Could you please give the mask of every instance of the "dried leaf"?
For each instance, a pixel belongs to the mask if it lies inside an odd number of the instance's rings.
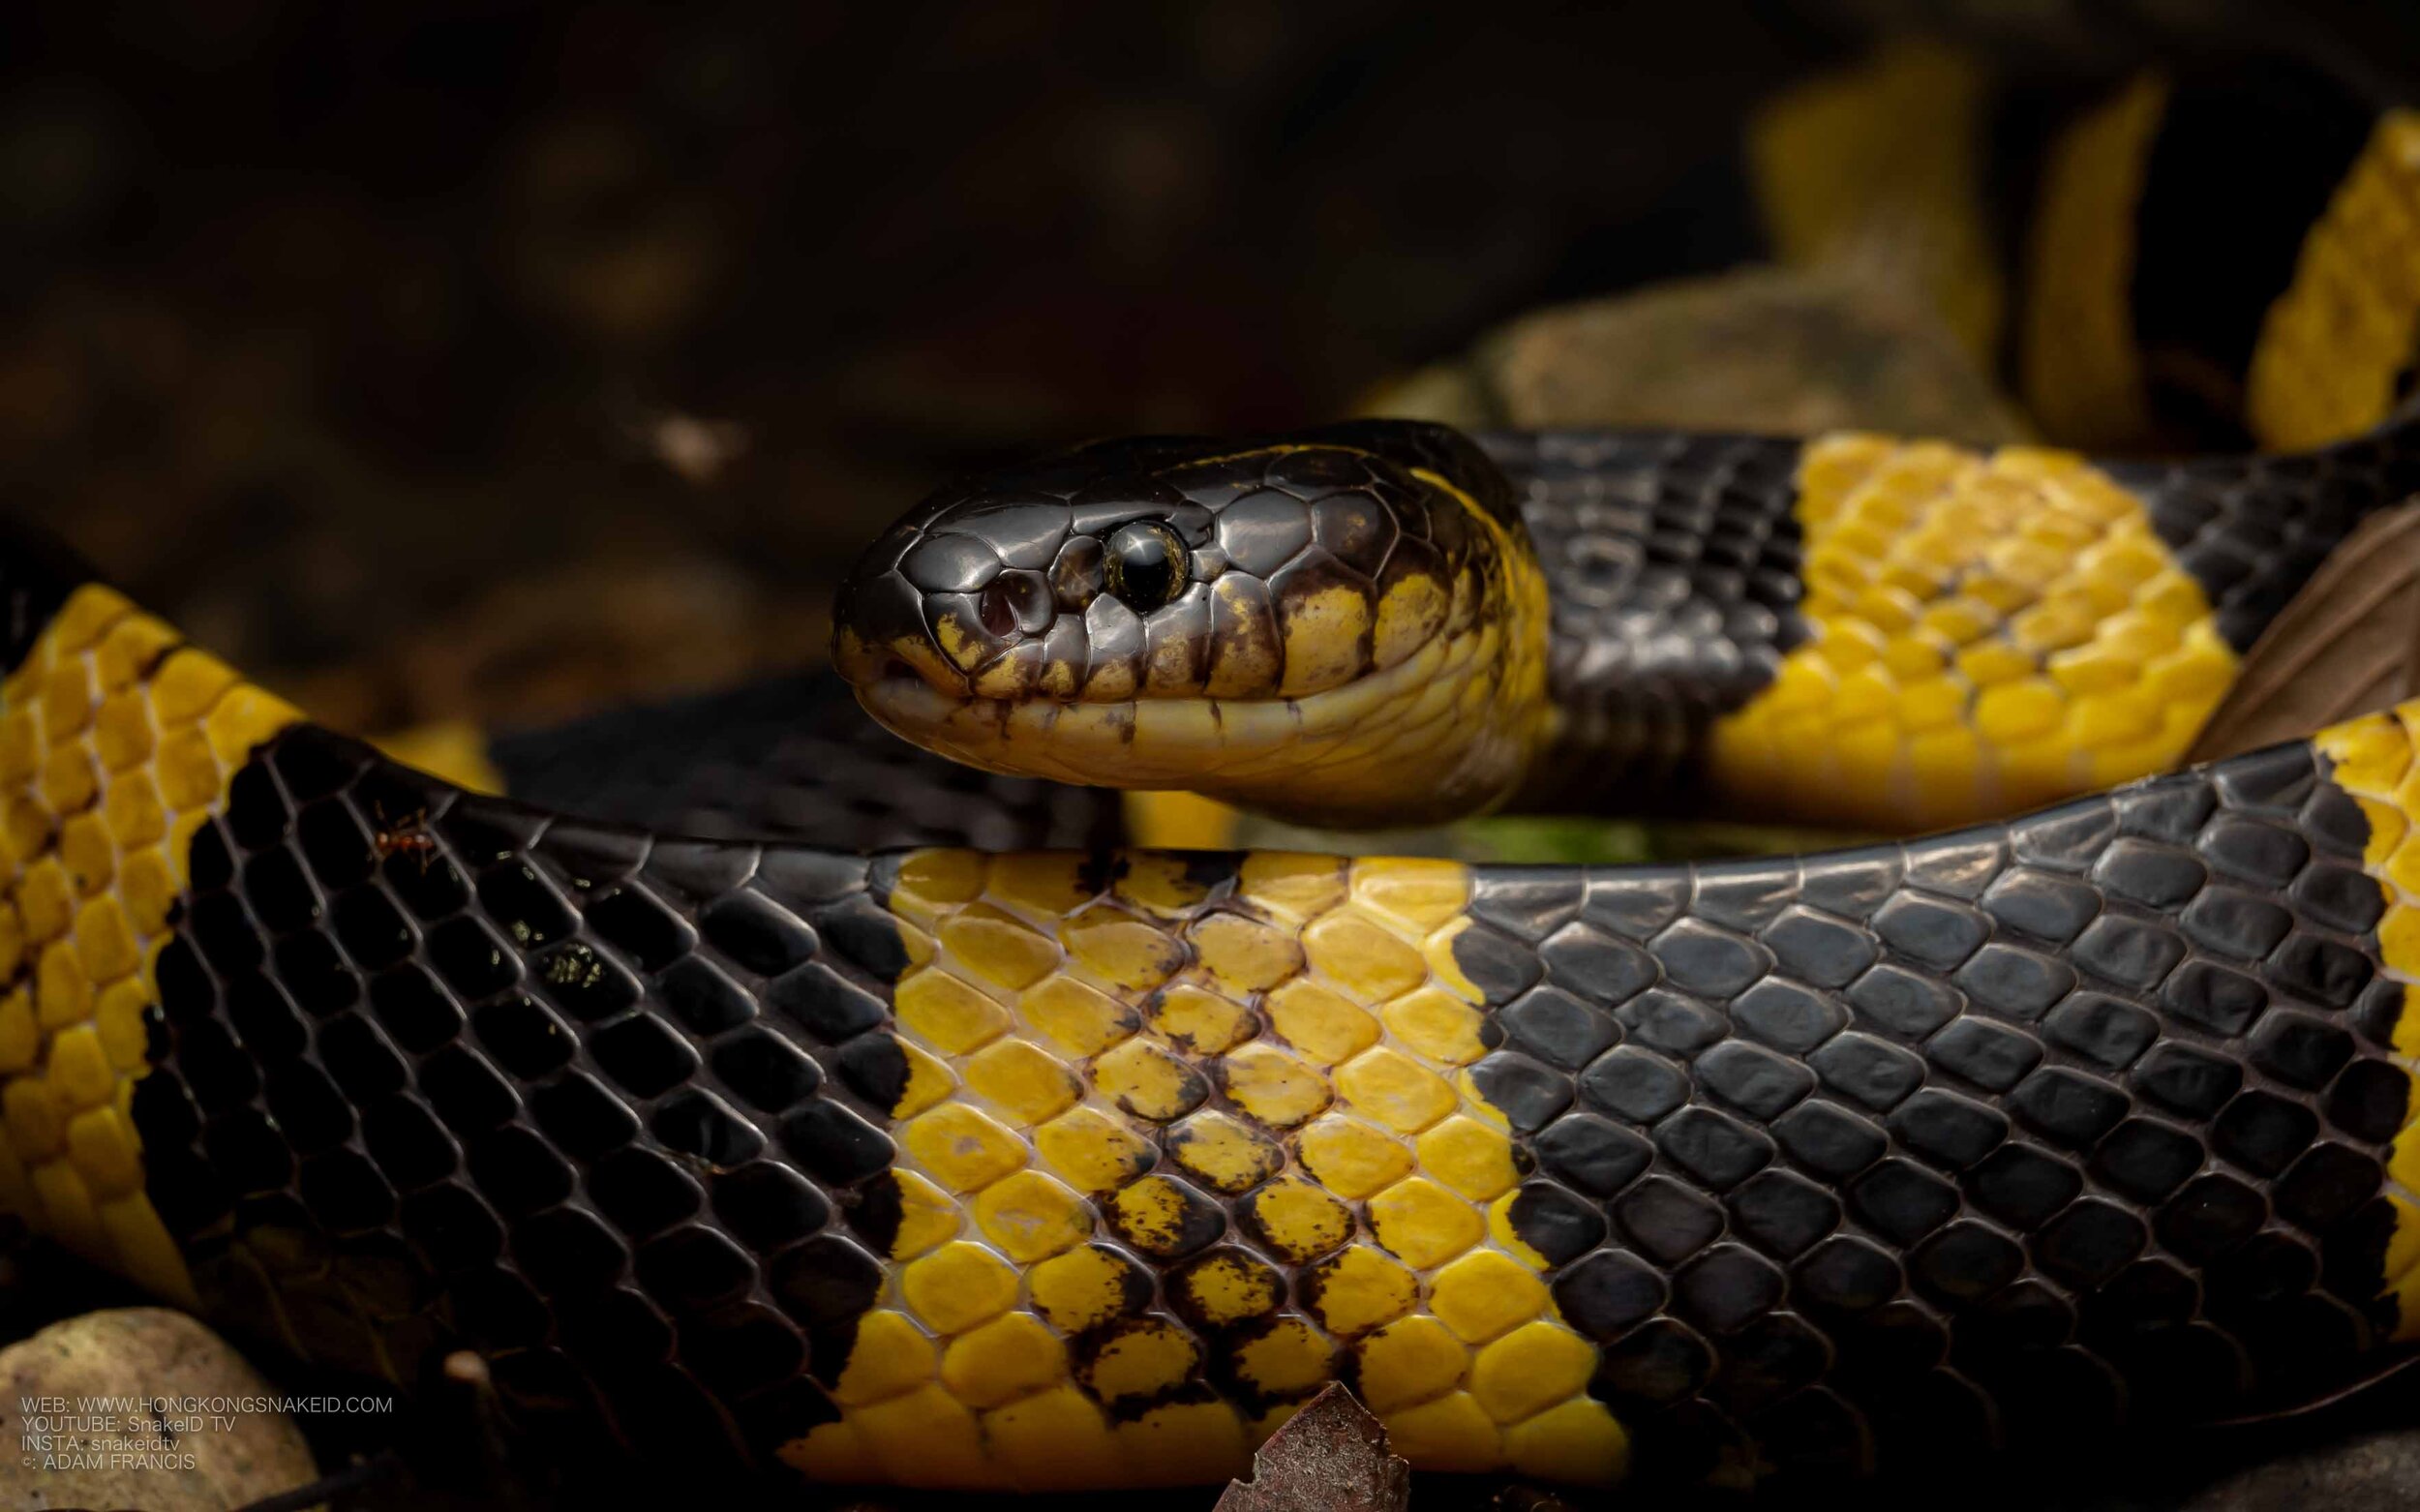
[[[2218,709],[2187,756],[2190,762],[2209,761],[2302,737],[2341,719],[2382,709],[2420,693],[2420,500],[2374,514],[2333,552],[2249,651],[2233,689]]]
[[[1409,1493],[1409,1468],[1406,1462],[1389,1452],[1385,1430],[1342,1384],[1331,1384],[1320,1392],[1264,1444],[1255,1456],[1254,1479],[1230,1482],[1214,1512],[1407,1512]]]
[[[2358,1378],[2308,1399],[2283,1402],[2266,1409],[2220,1420],[2215,1426],[2222,1428],[2251,1425],[2292,1418],[2326,1409],[2366,1393],[2420,1366],[2420,1356],[2405,1354],[2393,1357],[2367,1370]]]

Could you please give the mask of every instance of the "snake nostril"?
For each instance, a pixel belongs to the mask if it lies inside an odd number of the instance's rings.
[[[1004,637],[1016,627],[1016,614],[1008,594],[1000,584],[996,582],[983,590],[978,598],[979,620],[983,629],[994,637]]]
[[[1029,635],[1038,634],[1048,628],[1055,615],[1054,593],[1046,578],[1039,572],[1012,569],[1003,573],[996,586],[1004,592],[1014,615],[1018,628]]]
[[[993,636],[1005,637],[1013,630],[1037,635],[1049,626],[1054,614],[1053,593],[1048,582],[1040,573],[1012,569],[1001,573],[980,595],[979,616],[983,628]]]

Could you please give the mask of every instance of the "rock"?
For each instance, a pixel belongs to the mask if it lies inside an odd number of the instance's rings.
[[[1353,407],[1358,413],[1426,419],[1467,430],[1483,429],[1504,423],[1480,375],[1467,362],[1442,360],[1389,378],[1364,394]]]
[[[15,1508],[141,1508],[148,1512],[218,1512],[310,1484],[319,1478],[315,1460],[298,1427],[283,1412],[221,1412],[224,1422],[206,1429],[173,1430],[119,1409],[113,1429],[95,1421],[108,1409],[78,1399],[108,1397],[261,1397],[274,1390],[236,1351],[196,1319],[162,1308],[127,1308],[72,1317],[0,1350],[0,1505]],[[64,1446],[65,1439],[98,1435],[166,1442],[165,1449],[147,1442],[114,1457],[164,1463],[114,1467],[106,1450],[97,1468],[45,1464],[43,1447],[28,1440],[45,1427],[19,1414],[19,1404],[30,1398],[66,1399],[52,1456],[90,1456]]]
[[[1744,127],[1743,158],[1775,263],[1843,273],[1901,300],[1920,299],[1969,352],[1987,362],[1998,349],[2006,291],[1989,181],[1994,74],[1984,52],[1921,31],[1879,39],[1872,51],[1843,67],[1822,70],[1780,90],[1756,110]]]
[[[1807,434],[1845,428],[1935,436],[1985,444],[2024,440],[2027,428],[1938,315],[1852,278],[1817,271],[1753,268],[1534,312],[1482,338],[1465,368],[1467,382],[1430,368],[1371,397],[1363,411],[1471,423],[1483,408],[1488,422],[1515,427],[1618,426]]]
[[[2325,1507],[2331,1512],[2405,1512],[2420,1496],[2420,1431],[2397,1429],[2284,1457],[2236,1472],[2209,1485],[2184,1503],[2178,1512],[2269,1512],[2284,1508]]]

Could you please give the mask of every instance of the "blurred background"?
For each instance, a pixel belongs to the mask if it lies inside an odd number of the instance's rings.
[[[1826,0],[1560,7],[1517,0],[1432,15],[1371,1],[1205,0],[1151,5],[1036,0],[500,6],[453,0],[330,6],[269,0],[81,0],[7,7],[0,36],[0,470],[9,509],[53,527],[135,594],[336,723],[372,732],[434,717],[541,719],[818,656],[826,590],[856,546],[946,474],[1052,443],[1114,432],[1273,428],[1323,418],[1528,309],[1733,263],[1758,235],[1732,168],[1749,111],[1785,83],[1887,35],[1944,30],[1981,49],[2113,68],[2168,39],[2274,25],[2260,5]],[[2297,6],[2292,23],[2356,54],[2420,56],[2420,16],[2406,7]]]

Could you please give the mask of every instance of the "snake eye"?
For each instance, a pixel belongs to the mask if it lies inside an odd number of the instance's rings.
[[[1175,600],[1188,578],[1188,555],[1182,540],[1166,526],[1157,522],[1139,521],[1123,526],[1108,537],[1105,563],[1108,589],[1136,613],[1148,613]]]

